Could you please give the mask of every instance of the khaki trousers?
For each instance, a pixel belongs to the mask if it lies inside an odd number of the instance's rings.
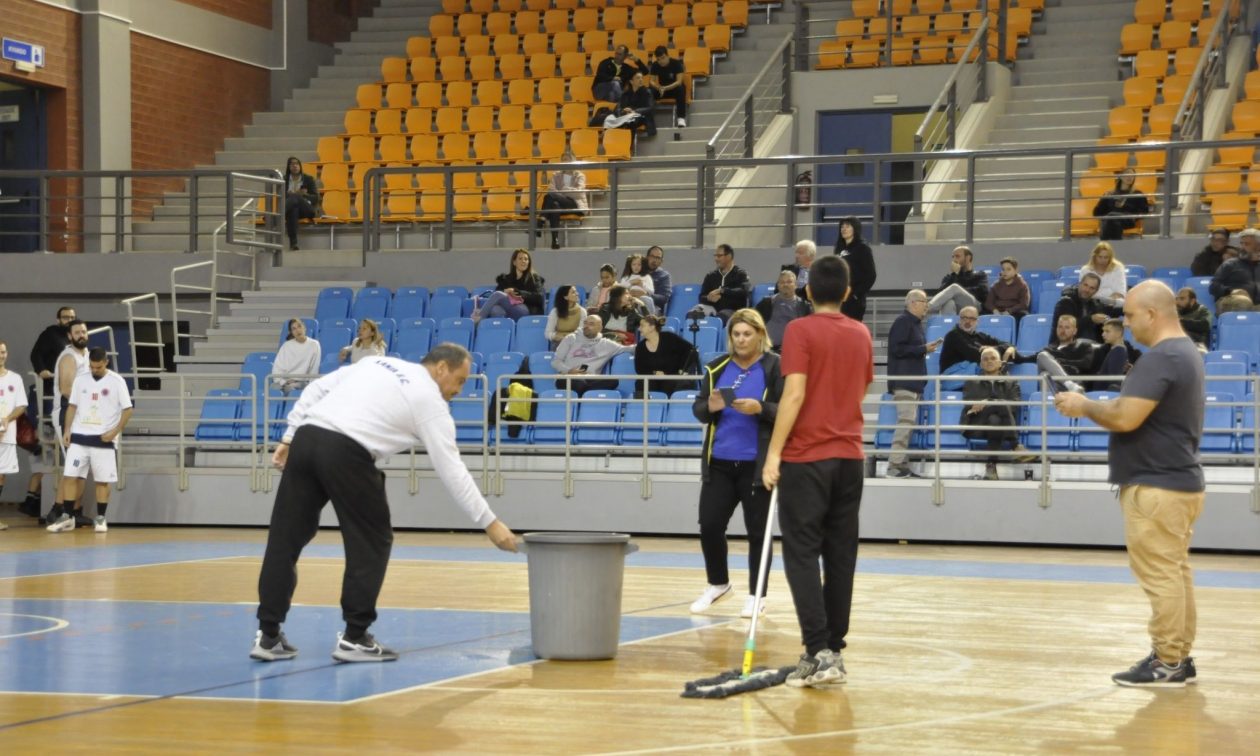
[[[1126,543],[1131,568],[1139,584],[1150,600],[1152,612],[1148,627],[1154,652],[1165,663],[1174,665],[1190,655],[1196,632],[1196,613],[1188,551],[1195,521],[1201,512],[1205,494],[1170,490],[1143,485],[1131,485],[1121,488],[1120,501],[1124,517]]]

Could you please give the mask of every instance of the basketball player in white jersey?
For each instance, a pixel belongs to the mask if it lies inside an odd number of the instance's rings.
[[[88,342],[87,326],[83,321],[75,319],[68,324],[67,331],[70,341],[55,362],[53,379],[54,395],[52,420],[56,439],[64,458],[66,447],[62,442],[66,426],[64,420],[74,382],[80,377],[89,375]],[[48,524],[54,523],[61,513],[60,498],[54,496],[54,506],[45,520]],[[76,504],[73,514],[78,515],[78,525],[83,526],[93,524],[86,518],[82,517],[80,504]],[[60,483],[55,492],[61,493]]]
[[[27,404],[25,389],[18,374],[6,369],[8,343],[0,340],[0,491],[3,490],[6,475],[19,472],[16,441],[16,421],[25,411]],[[0,521],[0,530],[8,529],[6,525]]]
[[[86,477],[91,474],[95,481],[98,512],[94,520],[95,532],[102,533],[108,530],[105,517],[110,491],[110,484],[117,481],[116,441],[132,416],[132,403],[125,381],[116,373],[108,369],[108,358],[105,349],[93,348],[89,354],[90,373],[74,380],[65,419],[68,428],[61,441],[67,447],[66,460],[61,483],[61,511],[54,520],[52,513],[47,531],[56,532],[75,529],[75,517],[68,511],[81,494]]]

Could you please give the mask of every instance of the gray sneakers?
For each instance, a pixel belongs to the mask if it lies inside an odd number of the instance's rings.
[[[260,629],[256,634],[255,643],[250,653],[250,657],[257,660],[270,662],[292,659],[297,655],[298,649],[290,645],[282,632],[274,636],[266,636]]]
[[[331,656],[338,661],[351,663],[358,662],[381,662],[398,660],[399,656],[397,652],[378,643],[371,634],[366,634],[357,641],[351,641],[345,638],[342,632],[337,633],[338,642]]]
[[[47,532],[63,532],[75,529],[75,518],[71,515],[63,512],[60,516],[46,527]]]
[[[796,669],[787,676],[785,685],[796,688],[809,687],[821,688],[846,682],[846,673],[840,652],[825,649],[813,657],[806,653],[801,656]]]

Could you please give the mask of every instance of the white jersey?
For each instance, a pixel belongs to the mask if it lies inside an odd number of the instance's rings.
[[[75,380],[72,390],[70,404],[76,408],[71,428],[71,434],[98,436],[107,432],[119,424],[124,410],[133,406],[125,381],[115,372],[108,370],[102,378],[96,379],[90,373]]]
[[[479,527],[486,528],[496,519],[460,457],[456,441],[454,421],[437,385],[424,366],[389,357],[370,357],[326,375],[307,386],[288,417],[284,441],[290,443],[297,429],[308,424],[343,434],[360,444],[376,459],[398,453],[422,443],[447,491]]]
[[[18,408],[27,406],[26,394],[19,375],[15,372],[6,370],[0,374],[0,419],[6,419]],[[7,422],[5,432],[0,435],[0,443],[7,444],[16,444],[16,420]]]
[[[73,357],[76,365],[75,380],[86,375],[90,375],[89,351],[86,347],[81,352],[72,346],[67,346],[58,357],[54,368],[53,389],[56,400],[53,404],[54,412],[60,405],[60,372],[62,359],[67,355]]]

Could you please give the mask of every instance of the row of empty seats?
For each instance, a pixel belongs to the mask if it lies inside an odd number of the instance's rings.
[[[651,52],[661,45],[678,53],[693,49],[704,49],[711,53],[723,54],[730,50],[733,32],[727,24],[711,24],[706,26],[661,27],[643,30],[628,29],[611,32],[600,30],[581,32],[542,33],[428,37],[424,36],[409,37],[405,49],[406,57],[386,57],[381,64],[382,82],[427,81],[439,76],[443,78],[459,78],[460,67],[451,59],[464,58],[472,76],[476,78],[477,59],[492,58],[502,72],[514,69],[538,55],[555,55],[559,64],[561,55],[584,54],[598,61],[618,46]]]
[[[957,61],[982,23],[983,15],[977,11],[965,12],[958,8],[948,12],[921,10],[917,13],[900,13],[894,4],[892,15],[861,16],[859,7],[854,6],[854,17],[837,21],[835,27],[835,38],[820,42],[816,69],[852,68],[879,66],[885,54],[893,65],[938,64]],[[1030,36],[1034,13],[1034,7],[1010,7],[1005,16],[1007,57],[1014,57],[1018,45]],[[996,55],[998,49],[999,13],[990,10],[990,25],[986,40],[990,53]],[[972,60],[979,54],[974,50]]]
[[[688,26],[703,27],[720,23],[737,28],[748,26],[748,3],[744,0],[723,0],[723,2],[670,2],[660,5],[646,4],[633,7],[619,6],[598,7],[597,3],[582,3],[583,7],[571,9],[555,7],[544,10],[493,11],[488,13],[466,12],[456,14],[444,13],[431,16],[427,28],[432,38],[447,37],[493,36],[511,33],[522,35],[537,33],[557,34],[566,32],[581,33],[598,30],[612,32],[629,29],[640,30]]]

